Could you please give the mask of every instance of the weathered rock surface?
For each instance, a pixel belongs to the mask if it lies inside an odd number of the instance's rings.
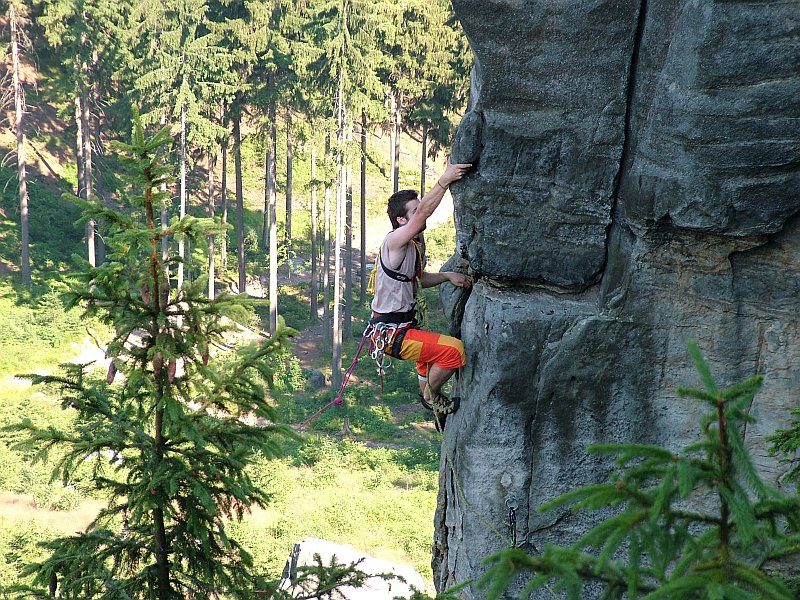
[[[584,452],[586,444],[611,441],[657,442],[676,449],[697,438],[700,406],[675,394],[676,386],[698,383],[684,344],[696,338],[720,383],[729,384],[761,372],[766,383],[750,410],[759,420],[746,431],[746,440],[765,474],[776,482],[780,467],[767,455],[764,437],[785,422],[800,383],[800,96],[800,5],[796,0],[763,2],[584,0],[549,2],[529,0],[453,0],[476,57],[470,104],[452,152],[455,160],[477,162],[477,170],[454,187],[459,258],[479,279],[469,296],[446,297],[454,328],[464,340],[469,360],[458,385],[463,399],[460,411],[448,419],[443,462],[453,457],[454,470],[443,465],[434,550],[434,575],[440,589],[482,574],[481,560],[513,536],[528,551],[574,539],[587,525],[563,513],[543,515],[535,507],[576,485],[603,479],[610,465]],[[481,598],[477,589],[467,588],[463,598]]]

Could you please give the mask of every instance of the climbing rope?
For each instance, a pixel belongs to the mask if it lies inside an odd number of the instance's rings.
[[[352,363],[345,373],[337,395],[333,400],[326,404],[306,419],[303,423],[299,425],[298,429],[303,430],[314,420],[321,414],[331,406],[336,405],[341,405],[343,401],[343,394],[351,376],[358,362],[361,353],[368,337],[367,332],[370,326],[368,326],[362,337]]]
[[[369,356],[377,363],[381,389],[383,394],[383,376],[392,366],[391,359],[386,352],[393,344],[397,333],[411,326],[411,322],[397,324],[380,322],[373,324],[368,324],[363,333],[357,351],[351,364],[344,374],[337,396],[314,413],[298,426],[298,430],[302,430],[332,405],[342,405],[344,391],[357,364],[366,342],[369,338],[370,342]]]

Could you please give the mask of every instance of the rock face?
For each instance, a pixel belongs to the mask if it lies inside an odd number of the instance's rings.
[[[615,441],[652,442],[678,448],[697,438],[701,406],[676,396],[676,386],[698,384],[685,342],[694,337],[722,385],[762,373],[766,383],[750,410],[758,420],[745,437],[762,470],[777,481],[780,467],[767,455],[764,437],[786,422],[800,384],[800,49],[800,7],[796,0],[761,2],[586,0],[453,0],[475,54],[470,109],[462,122],[453,152],[454,161],[478,163],[475,171],[453,187],[460,263],[478,279],[469,296],[446,296],[454,330],[464,340],[469,360],[459,383],[461,410],[448,419],[434,549],[434,573],[440,590],[482,574],[481,559],[513,538],[530,552],[550,542],[568,543],[587,526],[564,514],[540,514],[535,507],[576,485],[604,479],[610,465],[584,452],[589,443]],[[466,588],[463,598],[481,598],[479,590]]]

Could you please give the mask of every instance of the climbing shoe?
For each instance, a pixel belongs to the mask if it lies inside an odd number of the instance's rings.
[[[426,409],[432,411],[433,407],[430,402],[425,399],[422,393],[419,394],[420,400],[420,404]]]
[[[433,412],[436,414],[446,415],[451,414],[457,411],[460,405],[460,398],[456,396],[449,398],[441,394],[436,395],[431,402]]]

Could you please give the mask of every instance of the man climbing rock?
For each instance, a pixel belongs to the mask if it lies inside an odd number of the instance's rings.
[[[430,273],[425,271],[425,251],[424,232],[427,220],[439,205],[445,192],[451,183],[460,179],[471,168],[471,164],[452,164],[448,161],[445,171],[430,191],[420,200],[415,190],[400,190],[389,198],[387,211],[393,228],[381,245],[376,266],[372,310],[373,340],[383,347],[386,354],[405,360],[415,360],[423,406],[434,411],[437,427],[442,427],[446,416],[458,409],[458,398],[447,398],[441,392],[442,387],[466,361],[462,341],[452,337],[429,332],[418,328],[415,316],[416,295],[419,287],[428,288],[447,282],[458,287],[467,288],[473,284],[469,276],[455,272]]]

